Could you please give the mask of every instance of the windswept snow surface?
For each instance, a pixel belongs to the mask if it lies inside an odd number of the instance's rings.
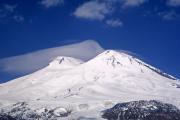
[[[118,52],[113,50],[107,50],[94,58],[86,62],[73,58],[61,56],[57,58],[50,62],[48,66],[43,69],[28,75],[11,81],[0,85],[0,106],[4,107],[15,103],[24,101],[27,102],[30,107],[34,109],[39,109],[47,107],[54,108],[61,106],[65,108],[70,107],[75,111],[71,116],[83,116],[93,118],[98,118],[100,111],[110,107],[114,105],[115,103],[132,101],[139,100],[159,100],[168,103],[170,103],[180,108],[180,84],[179,80],[149,65],[134,57],[122,52]]]

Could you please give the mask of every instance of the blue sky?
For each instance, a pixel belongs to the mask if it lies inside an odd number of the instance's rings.
[[[168,73],[180,78],[180,48],[179,50],[180,42],[180,0],[30,0],[26,1],[22,0],[0,0],[0,59],[3,59],[9,57],[33,52],[38,50],[56,47],[79,42],[89,39],[92,39],[96,41],[105,49],[118,49],[130,51],[136,54],[147,63],[159,68]],[[5,72],[3,70],[0,70],[1,83],[22,74]]]

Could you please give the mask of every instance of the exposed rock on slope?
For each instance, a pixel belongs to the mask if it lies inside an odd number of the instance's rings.
[[[72,110],[70,109],[65,108],[61,107],[57,107],[52,109],[53,108],[45,108],[33,109],[29,107],[27,103],[23,102],[19,102],[19,103],[14,104],[11,106],[6,107],[2,109],[1,108],[0,116],[0,120],[58,120],[62,118],[62,117],[66,117],[71,114]]]
[[[131,102],[123,103],[116,104],[113,108],[108,109],[104,111],[103,112],[102,117],[109,120],[180,120],[180,110],[174,106],[170,104],[168,104],[153,100],[147,101],[142,100],[140,101],[135,101]]]

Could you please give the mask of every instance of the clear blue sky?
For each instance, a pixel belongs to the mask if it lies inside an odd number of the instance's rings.
[[[95,39],[100,45],[106,49],[121,49],[130,51],[137,54],[150,64],[161,69],[166,72],[180,78],[180,0],[111,0],[111,2],[107,0],[34,0],[0,0],[0,59],[23,54],[43,49],[82,41],[88,39]]]

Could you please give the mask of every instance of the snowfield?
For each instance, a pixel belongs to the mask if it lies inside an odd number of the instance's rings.
[[[13,104],[24,102],[27,104],[26,107],[30,108],[40,114],[47,110],[53,110],[55,116],[66,120],[70,119],[74,119],[85,120],[83,119],[95,120],[95,119],[99,120],[103,119],[100,114],[101,111],[113,106],[117,103],[133,101],[138,100],[158,100],[163,102],[172,104],[180,108],[180,81],[174,77],[163,72],[155,68],[132,56],[122,52],[118,52],[113,50],[107,50],[94,58],[86,62],[74,58],[62,56],[58,57],[51,62],[48,66],[38,71],[23,77],[10,81],[6,83],[0,84],[0,107],[6,110],[10,109]],[[67,114],[68,112],[68,116],[62,116]]]

